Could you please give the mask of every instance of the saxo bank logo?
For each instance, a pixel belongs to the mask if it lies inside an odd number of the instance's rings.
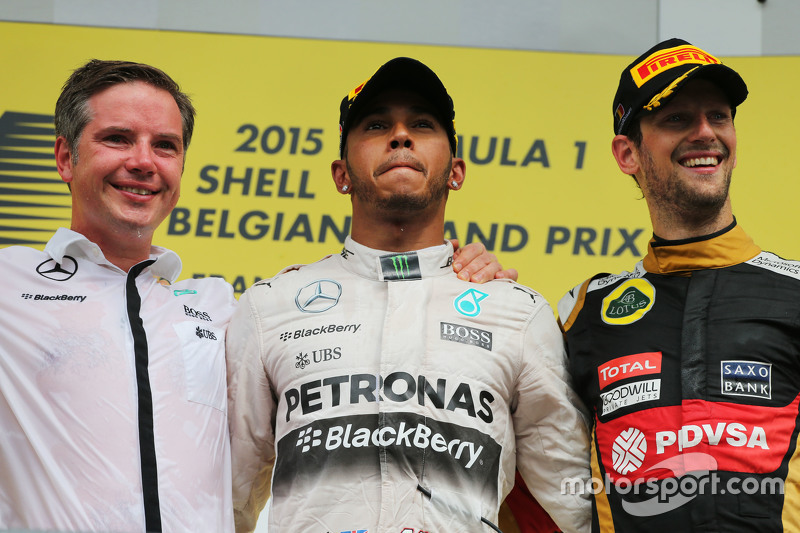
[[[325,279],[313,281],[299,290],[294,301],[301,312],[310,313],[320,313],[328,310],[334,307],[338,302],[342,292],[342,286],[337,282],[332,280]]]

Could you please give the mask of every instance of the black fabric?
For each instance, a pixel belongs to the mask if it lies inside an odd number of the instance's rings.
[[[148,260],[134,266],[128,273],[126,285],[127,310],[134,343],[135,363],[139,404],[139,437],[142,481],[146,531],[150,533],[158,533],[162,531],[158,490],[158,475],[154,437],[153,404],[149,376],[148,363],[149,359],[147,337],[140,314],[141,299],[136,286],[136,277],[156,260]]]

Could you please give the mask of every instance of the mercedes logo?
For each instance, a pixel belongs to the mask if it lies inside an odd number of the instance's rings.
[[[338,302],[342,292],[341,286],[338,282],[331,280],[317,280],[310,283],[298,291],[295,301],[297,306],[300,311],[308,313],[320,313],[328,310],[335,306]]]
[[[74,258],[65,255],[63,258],[62,263],[59,264],[52,259],[45,261],[37,266],[36,270],[38,274],[48,279],[56,281],[67,281],[78,271],[78,264]]]

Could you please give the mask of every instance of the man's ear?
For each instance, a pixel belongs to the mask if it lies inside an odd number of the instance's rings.
[[[338,191],[343,194],[350,194],[352,186],[348,175],[346,162],[343,160],[337,160],[332,162],[331,167],[332,178]]]
[[[457,190],[461,188],[465,179],[466,169],[466,165],[464,160],[460,158],[453,158],[451,171],[447,186],[453,190]]]
[[[612,141],[612,152],[619,167],[622,172],[629,175],[636,175],[640,170],[639,155],[639,151],[632,140],[628,137],[624,135],[616,135]]]
[[[54,150],[58,173],[61,177],[62,181],[69,184],[73,179],[73,164],[72,155],[69,149],[67,141],[63,136],[59,136],[56,140]]]

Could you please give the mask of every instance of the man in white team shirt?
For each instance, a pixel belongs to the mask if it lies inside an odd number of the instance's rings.
[[[75,531],[229,533],[232,529],[229,440],[226,418],[224,331],[235,305],[232,288],[221,279],[186,280],[172,285],[182,266],[174,252],[152,245],[153,232],[175,206],[194,121],[193,104],[170,77],[155,67],[130,62],[93,60],[75,71],[67,81],[55,108],[57,170],[72,192],[72,228],[59,228],[42,251],[24,247],[0,249],[0,332],[0,521],[0,529]]]

